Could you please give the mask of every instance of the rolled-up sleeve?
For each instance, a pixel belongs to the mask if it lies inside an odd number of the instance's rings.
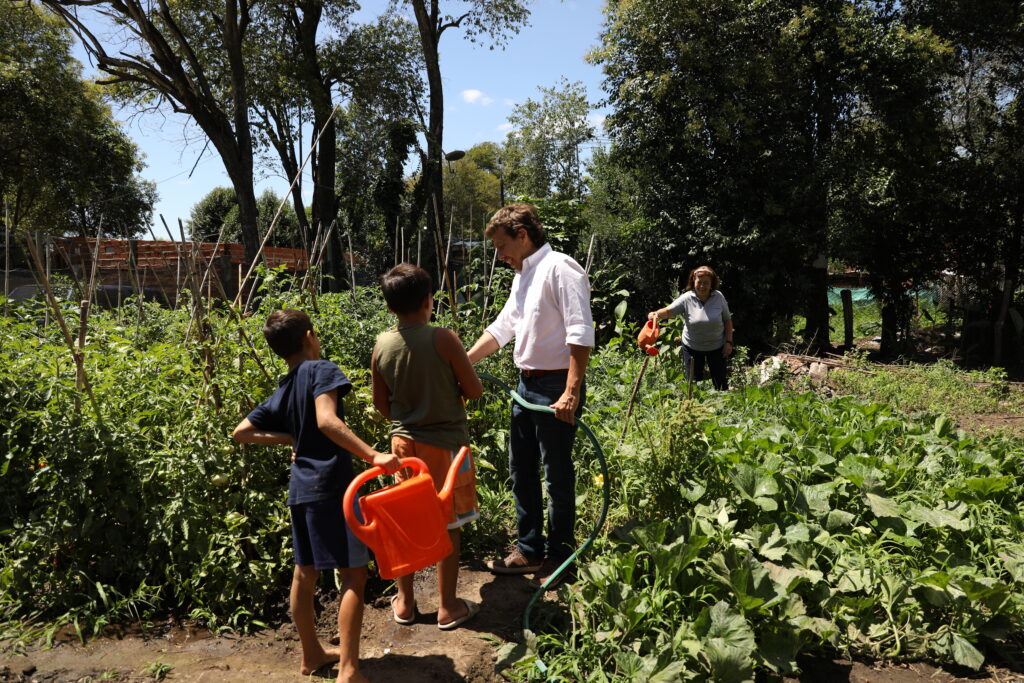
[[[513,295],[509,297],[501,311],[492,324],[486,328],[486,332],[493,337],[500,347],[503,347],[515,337],[514,316],[515,301],[513,291]]]
[[[595,346],[595,337],[590,300],[590,286],[586,272],[573,261],[566,261],[558,265],[555,281],[556,287],[555,291],[565,326],[566,344],[591,347]]]

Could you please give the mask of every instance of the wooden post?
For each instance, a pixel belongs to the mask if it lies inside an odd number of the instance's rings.
[[[593,233],[590,240],[587,255],[585,268],[585,272],[589,275],[589,271],[592,264],[592,257],[594,244],[596,236],[596,233]]]
[[[10,293],[9,281],[10,265],[10,234],[9,217],[7,213],[7,203],[5,197],[4,204],[4,223],[5,245],[4,287],[3,293],[4,297],[4,315],[6,316],[8,312],[8,305],[7,298]]]
[[[43,243],[44,257],[44,272],[43,274],[46,282],[50,282],[51,263],[49,238]],[[50,320],[50,313],[48,309],[44,316],[44,328],[48,327]]]
[[[497,250],[495,249],[492,256],[492,262],[490,270],[490,274],[486,281],[484,297],[484,303],[482,309],[482,322],[486,322],[486,316],[490,292],[495,270],[497,254]],[[484,255],[486,259],[486,247],[485,245]],[[486,268],[486,262],[484,262],[484,268]],[[486,239],[484,243],[486,244]]]
[[[850,289],[843,288],[840,293],[843,309],[844,331],[844,347],[847,352],[853,349],[853,314],[852,293]]]
[[[354,272],[354,255],[351,237],[351,230],[348,230],[347,237],[349,251],[348,251],[352,298],[354,299],[356,295],[356,284]]]
[[[687,381],[687,398],[689,401],[692,397],[692,392],[694,381],[694,360],[691,354],[689,361],[689,369]]]

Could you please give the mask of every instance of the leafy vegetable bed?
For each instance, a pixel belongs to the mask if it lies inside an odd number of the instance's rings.
[[[976,669],[1022,632],[1024,613],[1024,479],[1021,474],[1022,443],[1008,440],[977,441],[960,432],[942,415],[907,421],[885,406],[844,398],[827,401],[812,393],[796,394],[772,387],[750,387],[703,400],[713,413],[686,401],[663,419],[659,437],[650,440],[641,433],[620,454],[618,488],[624,520],[595,560],[582,568],[578,589],[565,591],[571,623],[561,625],[570,636],[546,634],[533,639],[552,674],[572,680],[750,680],[756,670],[795,672],[797,652],[832,648],[886,658],[931,657]],[[656,394],[645,410],[656,414],[664,397]]]

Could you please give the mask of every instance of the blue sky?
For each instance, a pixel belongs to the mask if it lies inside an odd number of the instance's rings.
[[[584,57],[597,43],[603,20],[603,0],[534,0],[529,25],[508,40],[503,50],[469,43],[458,30],[447,30],[441,41],[441,62],[445,99],[444,150],[465,149],[485,140],[502,141],[507,129],[507,118],[516,103],[541,97],[537,87],[553,87],[563,78],[584,83],[592,106],[602,99],[600,68],[587,64]],[[201,131],[182,116],[168,112],[139,114],[124,109],[116,114],[147,158],[143,177],[156,182],[159,196],[154,216],[154,231],[158,237],[166,236],[158,216],[162,214],[174,230],[178,219],[187,220],[192,206],[216,186],[231,186],[218,156],[211,148],[201,154],[206,141]],[[270,187],[279,197],[286,192],[290,181],[275,174],[275,168],[258,169],[257,194]],[[388,4],[380,0],[365,0],[363,11],[369,13]],[[593,119],[599,125],[604,110],[596,109]],[[91,71],[83,53],[76,54],[86,66],[86,75]]]

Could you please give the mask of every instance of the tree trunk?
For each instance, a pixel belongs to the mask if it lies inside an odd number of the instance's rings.
[[[1003,361],[1003,345],[1005,338],[1006,321],[1020,278],[1021,242],[1024,231],[1024,199],[1018,197],[1016,209],[1005,259],[1002,294],[994,327],[993,346],[993,356],[992,360],[995,365],[1006,365]]]
[[[828,293],[828,281],[827,258],[823,252],[818,254],[808,269],[809,277],[809,287],[805,307],[806,326],[805,331],[805,341],[808,353],[815,354],[830,348],[829,312]]]
[[[412,2],[418,25],[427,74],[429,90],[429,111],[428,128],[426,133],[427,153],[423,169],[424,196],[426,207],[426,223],[429,232],[435,234],[435,249],[440,250],[442,242],[440,232],[444,222],[444,209],[442,181],[443,131],[443,110],[444,106],[443,87],[439,62],[439,49],[440,31],[436,5],[432,6],[430,14],[426,9],[422,0],[414,0]]]
[[[292,22],[295,43],[298,49],[298,73],[309,96],[313,113],[312,144],[316,144],[311,160],[311,173],[313,181],[313,192],[311,206],[311,218],[314,229],[326,231],[339,214],[339,200],[336,190],[337,134],[332,97],[333,79],[322,69],[317,48],[317,35],[323,9],[322,3],[314,0],[304,0],[297,5],[301,15],[293,11]],[[337,237],[341,231],[337,229],[330,248],[326,253],[325,272],[332,274],[335,278],[329,287],[336,290],[345,275],[343,256],[345,252],[341,242]]]
[[[258,213],[253,182],[253,153],[249,114],[250,103],[248,94],[247,75],[242,49],[245,32],[249,22],[246,8],[240,15],[237,0],[226,0],[222,29],[224,37],[224,46],[229,56],[233,127],[233,140],[236,151],[237,172],[231,176],[237,193],[242,240],[247,260],[251,265],[259,255]]]

